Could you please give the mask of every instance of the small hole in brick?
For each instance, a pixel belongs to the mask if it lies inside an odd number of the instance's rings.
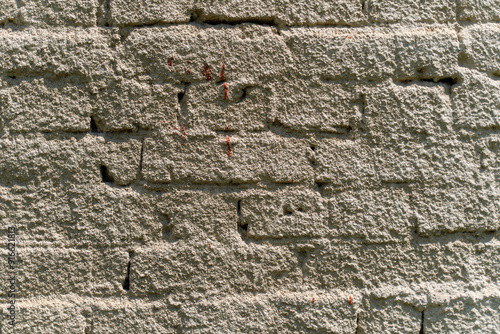
[[[299,212],[304,212],[304,209],[301,207],[300,207],[296,210]]]
[[[16,79],[16,76],[9,76],[10,79]]]
[[[129,252],[129,260],[127,268],[127,273],[122,285],[122,286],[125,291],[129,291],[130,289],[130,276],[131,266],[132,252]]]
[[[185,94],[184,92],[179,92],[178,95],[178,100],[179,104],[181,103],[183,98],[184,98]]]
[[[102,182],[107,183],[113,183],[114,181],[114,179],[110,173],[107,167],[101,164],[100,171]]]
[[[288,216],[292,215],[293,213],[292,209],[288,206],[284,206],[283,209],[283,215]]]
[[[240,226],[242,230],[242,231],[247,232],[248,230],[248,224],[242,224],[244,225],[240,225]]]
[[[313,151],[315,151],[315,146],[310,146],[310,149]]]
[[[91,133],[95,133],[99,132],[99,129],[93,117],[90,117],[90,131]]]

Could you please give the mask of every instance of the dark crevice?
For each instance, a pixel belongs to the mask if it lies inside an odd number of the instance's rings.
[[[105,27],[109,27],[110,15],[111,12],[110,7],[110,1],[112,0],[105,0],[104,5],[104,18],[103,22]]]
[[[297,256],[298,266],[299,268],[303,268],[309,256],[309,252],[307,250],[303,249],[299,249],[297,252]]]
[[[461,78],[451,77],[447,77],[445,78],[438,79],[432,78],[422,78],[414,79],[412,78],[408,79],[404,79],[394,80],[395,83],[404,85],[415,84],[430,83],[444,86],[447,95],[451,95],[452,89],[453,86],[461,82]]]
[[[421,324],[419,334],[423,334],[425,333],[424,328],[424,314],[425,310],[423,310],[421,316]]]
[[[498,71],[491,73],[491,75],[492,79],[496,80],[500,80],[500,71]]]
[[[101,132],[94,118],[92,117],[90,117],[90,132],[93,133],[97,133]]]
[[[293,215],[293,211],[291,207],[288,205],[284,205],[283,208],[283,215],[285,216],[289,216]]]
[[[247,237],[248,228],[248,224],[247,223],[243,223],[242,219],[241,210],[241,200],[238,200],[237,203],[237,212],[238,220],[237,225],[238,231],[242,237],[242,238]]]
[[[252,86],[248,86],[242,89],[242,94],[238,101],[236,102],[239,103],[243,102],[247,99],[248,89],[252,88]]]
[[[359,332],[359,323],[360,319],[359,318],[359,314],[357,314],[356,317],[356,327],[355,334],[358,334]]]
[[[138,165],[137,179],[139,179],[141,178],[143,163],[143,159],[144,151],[145,141],[143,140],[142,142],[140,154],[139,167]]]
[[[128,292],[130,289],[130,279],[131,265],[131,261],[133,256],[133,252],[131,250],[129,253],[129,260],[127,268],[127,273],[122,285],[123,289]]]
[[[103,183],[114,183],[114,179],[113,177],[106,166],[105,165],[101,165],[100,168],[100,172],[101,178]]]
[[[169,216],[167,215],[163,215],[162,218],[162,236],[163,240],[167,240],[172,241],[173,239],[173,229],[174,231],[173,225]]]
[[[367,0],[361,0],[361,8],[362,12],[364,15],[368,15],[367,5],[366,1],[367,3]]]

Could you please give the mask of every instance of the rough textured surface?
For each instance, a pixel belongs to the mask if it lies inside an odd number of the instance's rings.
[[[16,226],[15,300],[5,283],[0,291],[0,333],[500,333],[500,6],[498,0],[417,1],[353,0],[310,1],[280,0],[225,1],[213,0],[82,0],[74,1],[0,0],[0,281],[10,283],[8,237]],[[8,324],[11,301],[15,301],[16,325]]]

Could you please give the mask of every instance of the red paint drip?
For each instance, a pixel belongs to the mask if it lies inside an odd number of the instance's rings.
[[[230,139],[228,135],[226,138],[227,147],[228,145],[227,152],[228,156],[230,157],[232,156],[231,152],[230,143]]]

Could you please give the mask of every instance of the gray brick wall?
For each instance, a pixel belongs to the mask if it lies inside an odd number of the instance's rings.
[[[4,282],[0,291],[0,333],[500,333],[500,2],[496,0],[431,0],[427,1],[349,0],[251,0],[247,1],[147,0],[0,0],[0,279]],[[16,226],[15,291],[16,324],[10,324],[8,235],[11,227]]]

